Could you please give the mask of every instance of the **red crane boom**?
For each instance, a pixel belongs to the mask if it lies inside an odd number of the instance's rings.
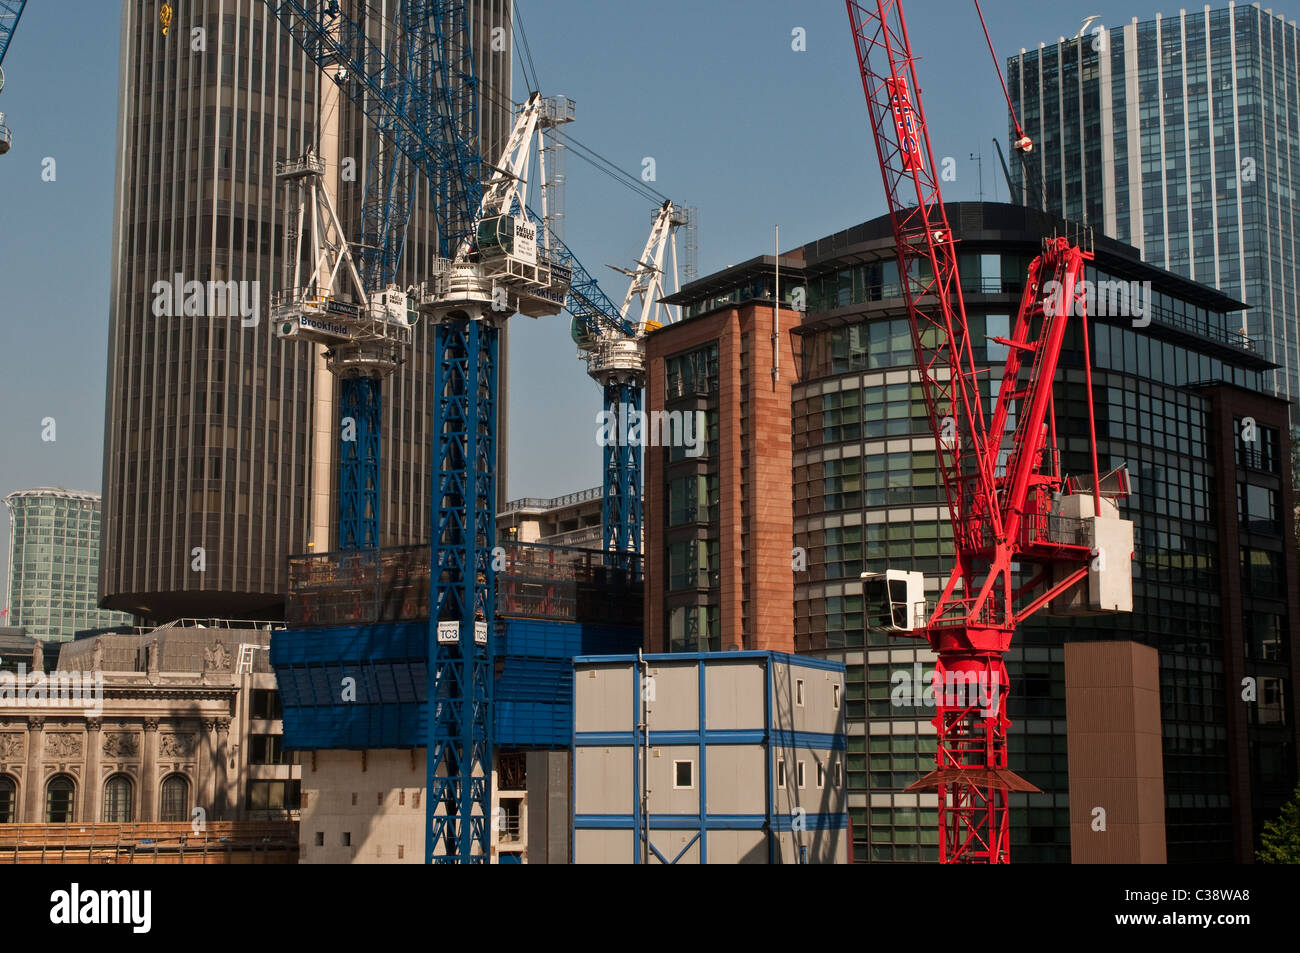
[[[1009,352],[991,416],[986,416],[960,282],[956,243],[945,211],[900,0],[846,0],[894,233],[920,382],[929,415],[953,531],[955,564],[932,611],[925,607],[921,574],[913,572],[863,573],[868,611],[878,601],[885,603],[882,629],[926,637],[936,654],[936,769],[907,790],[937,791],[941,863],[1010,861],[1009,792],[1038,790],[1007,769],[1006,702],[1009,686],[1004,659],[1017,625],[1043,606],[1089,613],[1131,610],[1132,527],[1105,496],[1098,470],[1083,282],[1085,262],[1093,256],[1062,236],[1044,239],[1042,254],[1031,263],[1017,317],[1009,338],[992,338]],[[1081,322],[1087,382],[1092,485],[1083,489],[1061,476],[1052,387],[1069,320]],[[1121,471],[1112,497],[1125,494],[1128,485]],[[1107,555],[1126,561],[1107,573]]]

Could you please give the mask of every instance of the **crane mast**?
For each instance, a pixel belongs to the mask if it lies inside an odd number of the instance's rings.
[[[662,303],[667,251],[671,246],[674,276],[676,271],[675,230],[688,222],[686,211],[666,199],[654,214],[645,246],[633,269],[614,268],[632,279],[617,315],[594,321],[574,319],[572,332],[590,376],[603,389],[605,420],[619,419],[620,409],[630,418],[642,411],[645,371],[645,335],[672,320],[670,307]],[[641,485],[643,453],[640,444],[618,440],[603,446],[602,546],[607,564],[635,572],[642,545]]]
[[[348,17],[354,6],[330,0],[263,0],[278,22],[373,126],[383,150],[370,161],[362,245],[350,248],[321,179],[322,165],[314,154],[280,166],[282,177],[298,191],[292,280],[278,298],[281,335],[325,342],[334,365],[361,364],[343,380],[382,377],[379,362],[400,360],[416,312],[432,323],[434,469],[427,704],[426,861],[437,863],[486,863],[490,856],[492,651],[495,602],[494,567],[499,333],[510,315],[548,316],[567,308],[577,322],[634,334],[620,312],[545,221],[528,206],[526,170],[536,135],[572,120],[572,103],[532,95],[518,111],[509,141],[495,166],[484,162],[479,147],[477,86],[465,0],[395,0],[376,35],[390,37],[383,48],[373,41],[367,22]],[[409,213],[412,170],[427,179],[438,226],[438,254],[419,286],[403,290],[391,284]],[[377,515],[378,453],[378,393],[367,391],[343,400],[344,408],[363,415],[369,425],[356,462],[358,480],[348,484],[340,470],[341,505]],[[361,525],[361,545],[377,545],[378,532]]]
[[[953,534],[955,563],[933,609],[926,603],[921,573],[897,570],[863,574],[865,603],[879,630],[926,638],[936,655],[936,769],[907,789],[937,792],[941,863],[1002,863],[1010,861],[1009,793],[1038,791],[1008,768],[1006,703],[1010,687],[1004,659],[1018,625],[1044,606],[1069,615],[1131,611],[1132,523],[1119,518],[1114,499],[1127,494],[1127,475],[1122,468],[1102,479],[1098,472],[1083,275],[1091,254],[1064,236],[1048,237],[1030,269],[1011,336],[992,339],[1008,353],[991,415],[987,416],[960,281],[956,243],[945,210],[921,100],[916,65],[900,0],[845,0],[890,214],[920,384],[929,416]],[[1089,486],[1061,475],[1052,388],[1069,320],[1080,321],[1086,371],[1092,479]]]

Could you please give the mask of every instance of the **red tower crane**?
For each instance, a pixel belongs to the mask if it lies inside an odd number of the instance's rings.
[[[1008,338],[990,338],[1008,351],[990,415],[986,411],[960,284],[956,243],[944,207],[920,95],[916,65],[899,0],[846,0],[894,233],[919,378],[930,418],[953,535],[955,563],[936,604],[927,606],[921,573],[897,570],[864,574],[864,602],[878,629],[926,638],[936,655],[936,769],[907,789],[937,792],[941,863],[1004,863],[1010,860],[1009,792],[1038,790],[1007,768],[1007,702],[1009,684],[1004,659],[1018,625],[1043,607],[1069,614],[1131,611],[1132,524],[1120,518],[1115,498],[1128,494],[1126,469],[1099,477],[1083,270],[1093,254],[1061,235],[1044,238],[1042,253],[1030,265],[1016,320]],[[1091,482],[1064,478],[1057,446],[1053,385],[1069,321],[1080,321],[1086,372]],[[1021,132],[1017,148],[1026,152],[1032,145]]]

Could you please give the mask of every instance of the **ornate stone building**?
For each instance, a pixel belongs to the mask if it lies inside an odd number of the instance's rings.
[[[298,806],[298,768],[282,747],[279,701],[267,656],[270,632],[251,623],[197,622],[190,620],[139,634],[109,634],[62,644],[55,672],[26,671],[14,681],[0,684],[0,824],[129,823],[295,819]],[[93,688],[93,700],[82,696],[75,705],[51,705],[55,685],[83,681]]]

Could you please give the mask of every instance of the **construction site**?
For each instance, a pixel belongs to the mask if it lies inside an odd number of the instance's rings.
[[[508,0],[241,0],[215,14],[203,3],[123,0],[118,179],[98,607],[132,614],[134,624],[84,631],[61,646],[5,628],[14,686],[66,669],[102,679],[101,711],[44,713],[30,695],[0,716],[0,860],[20,864],[934,864],[1255,862],[1297,781],[1296,624],[1300,609],[1286,347],[1255,334],[1246,288],[1182,266],[1132,230],[1111,163],[1122,118],[1104,108],[1105,160],[1049,127],[1068,77],[1084,103],[1123,87],[1149,101],[1137,66],[1145,25],[1060,38],[1051,80],[1043,43],[1031,68],[978,0],[962,6],[973,83],[997,93],[993,141],[1009,201],[958,199],[925,104],[946,93],[935,21],[919,0],[836,0],[835,67],[867,132],[839,184],[850,226],[782,247],[780,233],[725,252],[741,263],[698,274],[699,212],[577,139],[580,100],[542,90],[519,5]],[[511,364],[538,360],[510,336],[527,317],[573,342],[567,375],[586,373],[601,487],[563,497],[510,499],[536,462],[508,449],[511,415],[552,396],[511,385]],[[629,190],[639,211],[626,230],[642,251],[602,285],[577,256],[583,223],[567,213],[576,157]],[[212,175],[212,206],[198,193],[195,238],[166,203]],[[213,136],[210,166],[191,156],[169,109]],[[1220,19],[1179,20],[1181,51],[1207,46]],[[0,0],[0,64],[25,8],[24,0]],[[251,275],[266,324],[249,323],[236,286]],[[17,139],[0,112],[0,164],[13,162]],[[185,155],[161,183],[149,161]]]

